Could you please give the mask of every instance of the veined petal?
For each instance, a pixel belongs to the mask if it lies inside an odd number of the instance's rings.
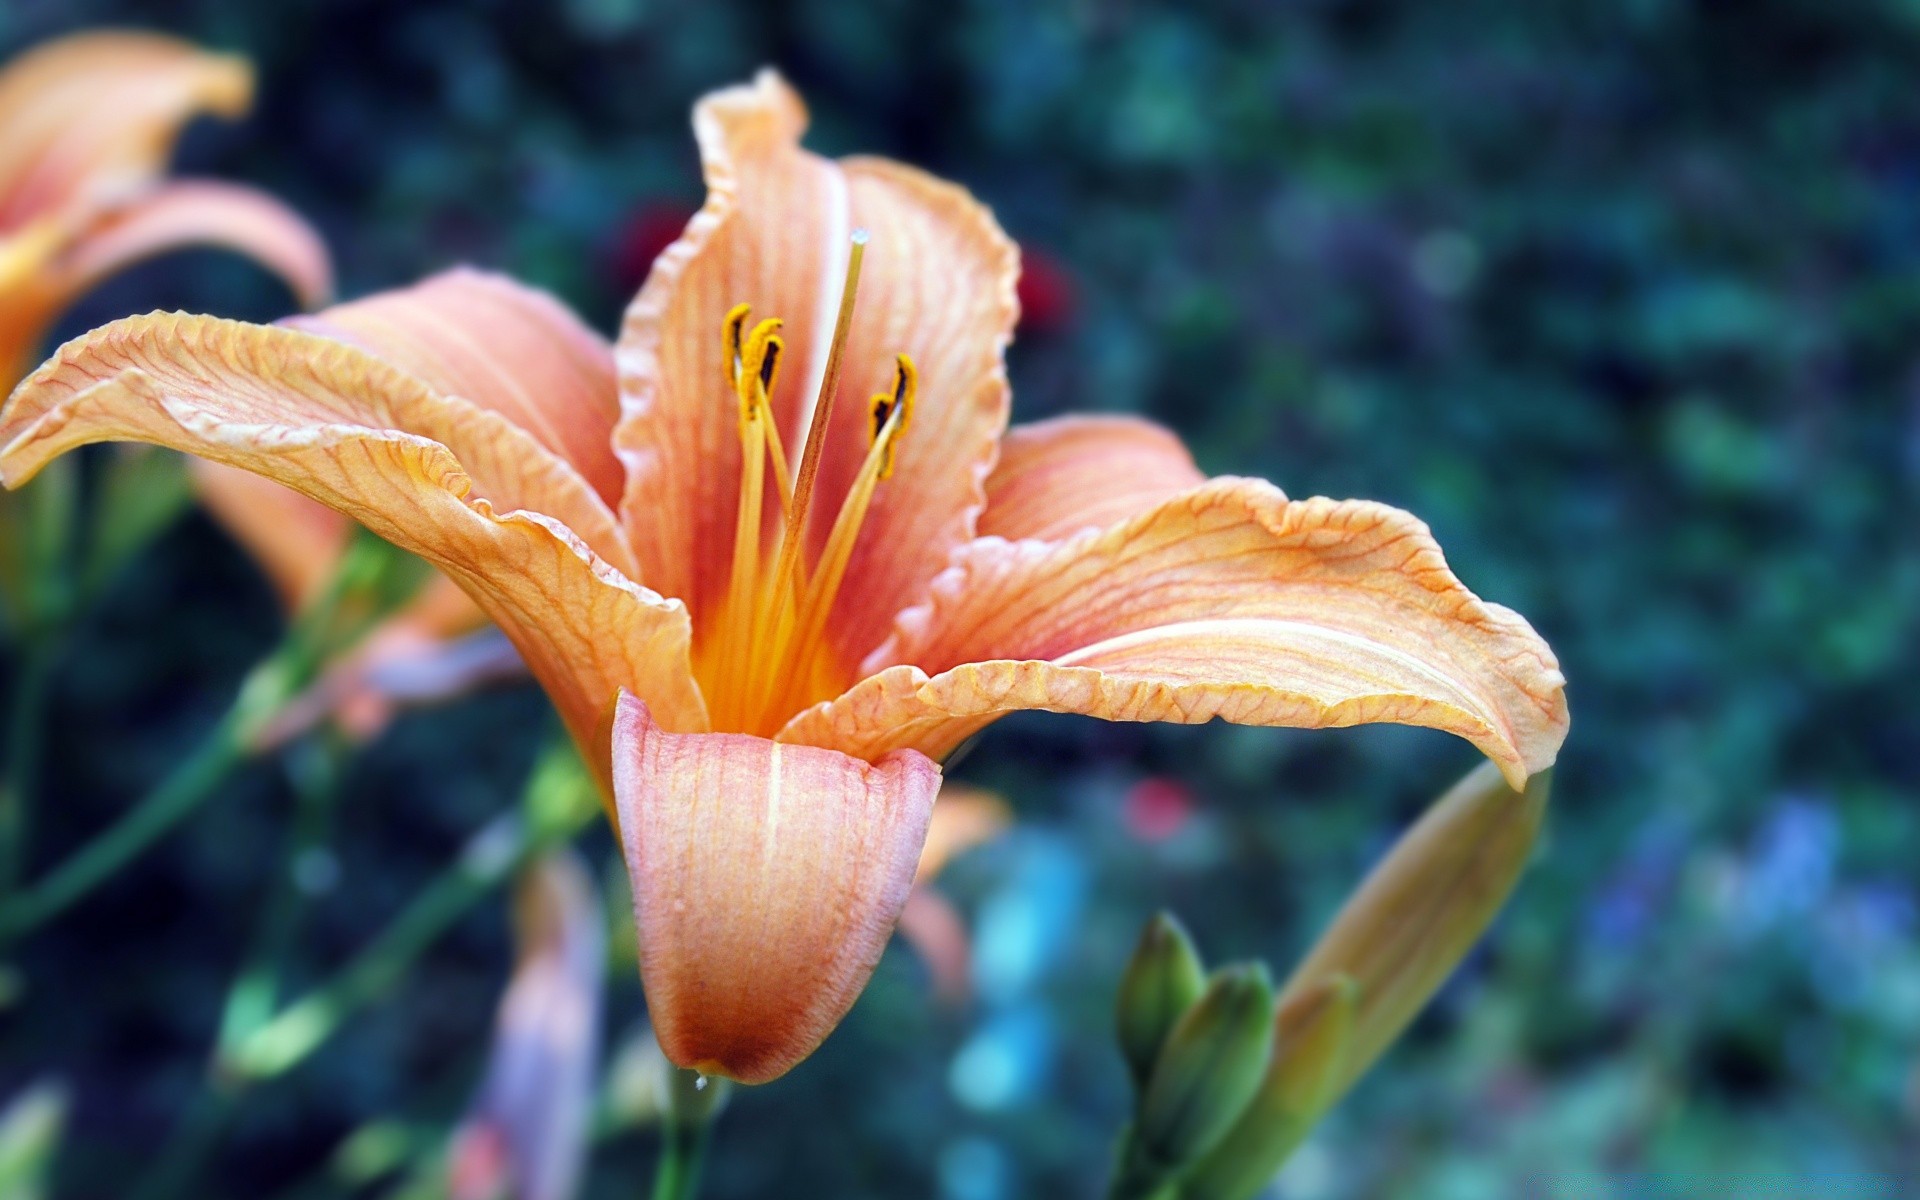
[[[421,380],[346,344],[290,329],[175,315],[126,319],[73,341],[25,382],[0,414],[0,480],[15,487],[65,450],[105,439],[147,441],[257,472],[320,501],[442,568],[508,634],[569,725],[590,763],[605,764],[612,701],[622,686],[644,691],[668,728],[704,729],[704,706],[687,668],[690,627],[684,608],[639,586],[603,560],[565,520],[599,502],[572,471],[497,414],[435,391]]]
[[[154,255],[191,246],[217,247],[247,256],[282,278],[303,308],[315,307],[329,300],[333,284],[330,260],[324,244],[305,220],[275,198],[251,188],[212,181],[189,180],[164,183],[124,203],[106,209],[74,237],[70,245],[50,265],[67,297],[76,297],[107,276]]]
[[[710,195],[684,236],[664,253],[628,313],[618,348],[624,413],[615,443],[629,470],[623,515],[644,567],[662,592],[687,599],[698,617],[715,610],[729,573],[740,465],[734,402],[719,339],[725,315],[734,304],[750,303],[755,318],[782,317],[785,348],[773,403],[783,440],[797,462],[822,380],[853,229],[866,228],[870,236],[809,537],[817,551],[866,449],[870,394],[891,391],[896,353],[914,356],[921,384],[912,430],[900,445],[894,477],[879,488],[848,574],[862,583],[835,618],[836,638],[863,653],[881,640],[898,610],[917,599],[954,547],[969,537],[1009,402],[1001,355],[1017,316],[1017,252],[986,210],[960,189],[896,164],[867,158],[833,162],[799,148],[807,114],[797,96],[774,74],[764,71],[753,84],[717,92],[699,103],[694,120]]]
[[[618,401],[611,347],[550,294],[500,275],[462,268],[441,273],[419,284],[334,307],[314,318],[294,318],[287,323],[351,342],[431,383],[438,389],[498,413],[573,466],[610,508],[618,503],[624,474],[610,447]],[[637,579],[636,567],[629,562],[622,567]]]
[[[1015,539],[1059,540],[1094,528],[1104,528],[1148,510],[1206,480],[1175,433],[1149,421],[1124,415],[1071,415],[1012,427],[1002,439],[998,464],[986,480],[986,508],[979,518],[979,535]]]
[[[235,118],[246,111],[252,98],[252,70],[243,59],[210,53],[171,37],[133,32],[95,32],[75,35],[36,47],[0,70],[0,127],[8,134],[0,143],[0,232],[15,230],[34,218],[125,196],[161,172],[182,126],[200,112]]]
[[[614,725],[614,785],[634,900],[641,968],[651,1018],[666,1055],[678,1065],[755,1084],[777,1078],[813,1051],[847,1012],[872,973],[909,893],[939,783],[939,767],[918,753],[902,750],[870,763],[817,747],[789,746],[743,734],[668,734],[656,725],[645,704],[623,693]]]
[[[801,713],[779,734],[781,740],[838,747],[863,757],[907,746],[939,758],[995,717],[1021,708],[1083,713],[1113,720],[1226,721],[1319,728],[1388,721],[1444,729],[1470,740],[1517,784],[1552,763],[1568,726],[1563,680],[1552,652],[1517,613],[1479,600],[1453,576],[1423,523],[1399,510],[1370,502],[1288,501],[1272,486],[1256,480],[1218,479],[1119,525],[1062,543],[977,541],[937,583],[933,603],[902,618],[901,632],[868,662],[877,673],[836,700]]]

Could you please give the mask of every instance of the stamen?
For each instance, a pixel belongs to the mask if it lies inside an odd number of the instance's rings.
[[[854,309],[860,272],[869,235],[865,229],[856,229],[851,236],[847,270],[826,368],[803,450],[783,555],[797,555],[821,461],[835,401]]]
[[[739,433],[742,457],[732,568],[724,605],[724,628],[738,628],[743,619],[751,620],[751,609],[740,611],[758,595],[766,457],[767,430],[772,425],[768,394],[776,375],[783,344],[777,333],[783,324],[778,318],[759,322],[741,346],[740,335],[748,309],[742,304],[729,313],[725,329],[726,341],[739,351],[733,379],[739,406]],[[750,668],[750,646],[740,644],[740,638],[724,637],[720,646],[719,678],[733,682]],[[722,698],[740,694],[739,686],[721,687]]]
[[[742,340],[744,327],[751,310],[750,304],[741,303],[730,310],[723,323],[723,340],[725,351],[724,369],[728,379],[737,383],[742,361]]]
[[[911,419],[917,388],[917,371],[909,355],[896,356],[896,378],[893,392],[874,395],[869,404],[876,421],[868,453],[840,508],[795,619],[792,663],[781,672],[776,695],[784,707],[799,708],[812,684],[812,672],[819,645],[878,484],[892,474],[898,444]]]
[[[900,416],[898,431],[886,442],[878,478],[883,481],[891,477],[894,467],[894,450],[900,435],[904,434],[912,418],[912,403],[917,387],[917,372],[909,356],[902,354],[896,357],[896,380],[892,395],[878,394],[871,399],[872,419],[869,437],[869,449],[879,444],[890,418],[897,412]]]
[[[785,656],[790,628],[777,619],[782,608],[796,599],[799,589],[799,560],[812,500],[822,460],[852,319],[861,267],[869,236],[865,229],[857,229],[852,233],[846,275],[826,366],[779,542],[778,565],[754,623],[752,641],[756,649],[766,644],[772,651],[767,660],[778,664]]]

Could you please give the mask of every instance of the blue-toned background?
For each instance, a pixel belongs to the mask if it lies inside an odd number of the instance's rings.
[[[328,235],[350,296],[471,260],[547,285],[610,333],[623,303],[702,194],[685,114],[700,92],[777,63],[810,99],[818,149],[889,153],[968,184],[1028,251],[1027,317],[1012,359],[1016,420],[1081,408],[1145,413],[1182,431],[1206,470],[1267,475],[1295,495],[1372,496],[1420,513],[1475,591],[1525,612],[1562,656],[1574,715],[1542,855],[1486,946],[1293,1164],[1290,1197],[1716,1194],[1897,1194],[1920,1181],[1920,699],[1920,5],[1797,0],[1422,4],[1398,0],[888,4],[450,3],[7,0],[0,53],[87,24],[153,25],[253,57],[262,86],[250,121],[195,128],[182,162],[282,194]],[[722,1120],[709,1196],[1098,1196],[1126,1085],[1109,1040],[1111,986],[1140,923],[1159,905],[1177,909],[1211,957],[1264,956],[1283,971],[1374,856],[1474,756],[1438,733],[1133,727],[1037,716],[997,725],[955,772],[1015,799],[1020,828],[946,877],[979,937],[978,999],[959,1012],[932,1002],[917,962],[896,950],[840,1033],[786,1081],[740,1096]],[[76,1106],[57,1195],[101,1196],[166,1138],[200,1063],[291,807],[283,777],[259,767],[153,858],[22,952],[27,991],[0,1023],[0,1095],[51,1072],[71,1083]],[[58,686],[40,852],[74,845],[193,744],[279,629],[274,600],[247,561],[197,515],[157,542],[90,620]],[[218,1162],[216,1197],[271,1196],[311,1175],[343,1134],[374,1115],[441,1122],[465,1103],[508,957],[503,905],[466,922],[398,992],[302,1071],[251,1098]],[[358,946],[516,787],[543,729],[544,699],[520,687],[404,719],[355,765],[337,837],[338,879],[299,953],[309,975]],[[273,318],[288,301],[250,268],[208,254],[148,266],[96,296],[63,330],[155,305]],[[588,1196],[640,1195],[654,1144],[637,1133],[597,1153]],[[612,1037],[639,1016],[639,987],[622,973],[608,1005]],[[585,843],[612,879],[619,867],[600,832]]]

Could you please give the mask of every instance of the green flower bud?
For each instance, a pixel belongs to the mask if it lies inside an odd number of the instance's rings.
[[[1172,1174],[1206,1153],[1226,1135],[1254,1095],[1267,1069],[1274,1039],[1274,990],[1264,964],[1241,964],[1217,972],[1199,1001],[1177,1022],[1157,1058],[1140,1104],[1134,1139],[1144,1160]]]
[[[1549,792],[1548,772],[1535,776],[1521,794],[1513,791],[1490,762],[1472,772],[1436,802],[1370,874],[1294,972],[1281,994],[1277,1053],[1257,1096],[1236,1126],[1181,1184],[1180,1200],[1246,1200],[1257,1195],[1326,1111],[1357,1081],[1429,1000],[1487,928],[1514,888],[1534,847]]]
[[[1206,985],[1203,963],[1188,934],[1170,913],[1161,912],[1147,924],[1119,984],[1117,1011],[1117,1038],[1137,1089],[1144,1089],[1158,1054],[1176,1023],[1200,997]]]
[[[1332,1104],[1350,1053],[1358,990],[1352,980],[1341,976],[1304,990],[1280,1007],[1273,1056],[1259,1090],[1222,1141],[1183,1179],[1179,1200],[1243,1200],[1258,1195]]]

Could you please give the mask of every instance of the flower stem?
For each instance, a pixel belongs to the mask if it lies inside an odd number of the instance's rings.
[[[58,651],[58,639],[47,631],[38,631],[26,641],[13,688],[7,724],[5,777],[0,778],[0,901],[12,896],[25,854],[30,798],[36,790],[40,771],[43,718]]]
[[[0,944],[32,931],[87,896],[202,806],[234,768],[250,757],[259,734],[316,676],[331,656],[356,643],[376,622],[409,596],[419,577],[400,552],[366,534],[353,542],[325,592],[303,611],[279,647],[248,674],[233,705],[195,751],[121,819],[21,893],[0,900]]]
[[[290,748],[287,766],[297,799],[294,823],[247,957],[229,987],[212,1059],[217,1068],[224,1050],[263,1024],[272,1012],[286,955],[305,909],[305,895],[296,877],[301,861],[324,844],[348,748],[337,735],[325,734]],[[245,1088],[245,1080],[222,1076],[216,1070],[177,1126],[153,1170],[144,1179],[128,1200],[168,1200],[189,1191],[229,1126]]]
[[[346,1019],[387,992],[423,952],[462,916],[538,853],[574,837],[600,811],[583,773],[550,771],[548,761],[535,770],[523,811],[500,815],[471,838],[462,854],[414,897],[402,913],[337,974],[222,1050],[221,1070],[248,1082],[271,1078],[294,1068],[328,1040]],[[557,801],[549,794],[558,786],[568,790]]]
[[[36,929],[84,898],[202,805],[246,754],[242,705],[236,704],[185,761],[129,812],[38,881],[0,905],[0,940],[10,940]]]
[[[662,1125],[661,1155],[656,1171],[652,1200],[692,1200],[696,1196],[715,1117],[724,1104],[730,1084],[726,1079],[703,1077],[692,1071],[674,1070],[669,1087],[669,1101]]]

